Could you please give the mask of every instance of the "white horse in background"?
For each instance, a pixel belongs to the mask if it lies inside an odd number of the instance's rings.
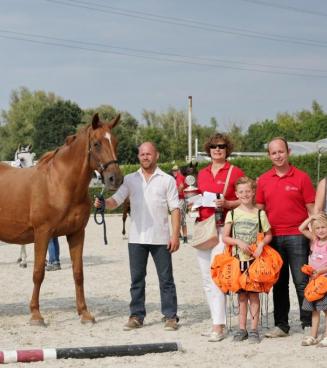
[[[19,145],[18,148],[15,153],[14,161],[11,165],[20,168],[26,168],[30,167],[34,165],[34,161],[35,153],[32,152],[32,147],[31,145],[25,146]],[[25,245],[21,245],[20,255],[17,261],[18,262],[20,267],[25,268],[27,267],[27,256],[26,247]]]

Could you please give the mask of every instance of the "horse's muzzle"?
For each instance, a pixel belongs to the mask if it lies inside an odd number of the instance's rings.
[[[120,173],[122,172],[111,172],[107,173],[103,173],[104,185],[105,183],[106,190],[117,190],[120,185],[122,184],[123,180],[123,175]]]

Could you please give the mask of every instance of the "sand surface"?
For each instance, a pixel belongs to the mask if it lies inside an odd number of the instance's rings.
[[[219,368],[234,367],[268,368],[273,367],[327,367],[327,348],[301,347],[302,332],[300,328],[297,303],[293,285],[291,289],[291,311],[290,315],[291,333],[289,337],[276,339],[263,339],[260,344],[250,345],[247,341],[233,344],[232,335],[237,326],[237,298],[228,298],[228,324],[231,331],[227,339],[217,343],[208,342],[206,337],[201,336],[201,332],[208,330],[211,324],[195,253],[191,246],[182,244],[180,250],[173,255],[174,273],[178,298],[180,322],[180,330],[172,332],[164,331],[161,319],[158,281],[152,259],[150,257],[148,268],[146,296],[147,316],[143,329],[125,332],[122,328],[129,315],[129,290],[130,280],[128,263],[127,242],[121,235],[122,224],[121,215],[106,216],[109,245],[103,245],[103,230],[91,218],[87,227],[84,251],[84,270],[86,299],[89,309],[97,319],[94,325],[81,325],[75,307],[75,292],[66,238],[60,237],[62,270],[54,272],[47,272],[41,290],[40,305],[47,327],[29,326],[29,310],[28,306],[32,290],[33,246],[28,246],[28,269],[19,268],[16,262],[19,252],[19,246],[0,243],[0,283],[1,287],[0,316],[0,351],[7,350],[42,348],[64,348],[170,342],[180,342],[185,351],[127,357],[114,357],[90,360],[62,359],[31,363],[27,367],[138,367],[142,368],[163,367],[215,367]],[[271,295],[262,297],[264,304],[269,303],[268,315],[263,314],[260,330],[262,336],[268,326],[273,327]],[[12,363],[18,366],[27,366],[27,363]],[[192,225],[189,221],[189,230],[192,234]],[[324,322],[324,317],[321,323],[321,330]]]

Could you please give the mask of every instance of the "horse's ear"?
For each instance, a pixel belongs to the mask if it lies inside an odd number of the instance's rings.
[[[98,113],[95,113],[92,119],[92,127],[93,129],[97,129],[99,127],[99,123],[100,121]]]
[[[17,150],[19,153],[21,149],[21,144],[19,144]]]
[[[119,113],[110,123],[111,128],[113,128],[119,123],[121,116]]]
[[[32,146],[30,143],[27,147],[27,151],[30,152],[32,151]]]

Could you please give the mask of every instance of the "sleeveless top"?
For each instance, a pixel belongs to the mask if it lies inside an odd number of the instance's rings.
[[[309,259],[309,264],[315,269],[317,269],[323,267],[327,267],[327,244],[326,240],[322,246],[318,246],[318,240],[314,240],[312,243],[311,248],[311,253]]]

